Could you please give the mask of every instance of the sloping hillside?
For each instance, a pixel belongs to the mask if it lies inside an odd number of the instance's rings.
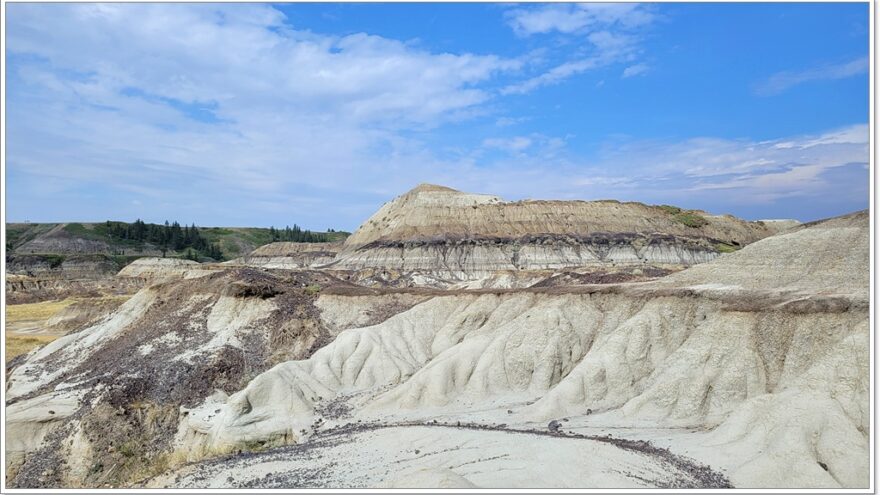
[[[353,270],[379,269],[422,273],[425,277],[461,281],[480,279],[500,270],[549,270],[580,266],[608,267],[624,264],[688,266],[704,262],[787,228],[790,224],[782,222],[748,222],[728,215],[718,216],[699,211],[684,211],[678,208],[611,201],[528,201],[506,202],[495,196],[464,193],[440,186],[423,184],[384,205],[354,233],[346,239],[332,268]]]
[[[664,233],[674,235],[703,237],[743,245],[776,232],[773,227],[762,223],[744,221],[728,215],[718,216],[695,210],[687,211],[668,206],[652,206],[639,203],[622,203],[618,201],[563,201],[531,200],[508,202],[496,196],[466,193],[442,186],[423,184],[384,205],[347,239],[345,245],[346,250],[353,250],[375,242],[412,241],[440,236],[451,239],[474,237],[513,237],[554,233],[581,236],[599,232]]]
[[[59,223],[55,224],[17,223],[7,224],[7,248],[17,254],[55,254],[59,255],[80,254],[98,254],[136,256],[162,256],[163,246],[153,242],[122,238],[113,235],[113,231],[106,223]],[[199,234],[210,244],[215,244],[219,247],[224,259],[231,259],[247,253],[262,245],[274,242],[273,235],[279,236],[274,229],[245,227],[199,227]],[[343,240],[348,234],[344,232],[313,233],[327,242]],[[166,248],[166,256],[184,256],[186,249],[175,250]],[[119,222],[109,222],[113,224],[127,225]]]
[[[9,480],[17,487],[87,486],[214,487],[547,487],[715,487],[860,488],[869,484],[869,216],[862,212],[804,226],[757,224],[734,219],[681,229],[730,228],[724,243],[743,238],[742,248],[651,281],[593,283],[584,264],[528,288],[368,288],[356,284],[358,271],[339,268],[350,254],[374,250],[374,243],[335,246],[275,243],[227,265],[157,259],[136,261],[121,274],[148,284],[131,299],[97,321],[11,363],[7,394]],[[661,207],[637,236],[656,228],[670,228],[665,246],[717,242],[718,238],[680,235],[667,215],[679,214]],[[617,228],[638,229],[623,212]],[[453,194],[443,189],[425,188],[417,194]]]
[[[735,486],[785,486],[862,487],[868,484],[868,293],[862,272],[867,265],[868,219],[864,214],[817,224],[780,238],[769,238],[744,248],[736,258],[724,258],[681,273],[681,284],[669,279],[646,284],[580,288],[439,295],[375,326],[345,331],[309,359],[284,363],[255,378],[244,390],[225,399],[212,400],[187,414],[181,446],[188,452],[227,448],[245,442],[306,443],[330,422],[324,404],[344,401],[353,418],[389,424],[415,421],[420,424],[438,419],[474,422],[475,418],[534,427],[532,422],[566,418],[583,428],[613,426],[638,439],[639,428],[670,429],[677,445],[727,473]],[[802,278],[848,280],[844,289],[829,295],[822,286],[788,285],[786,255],[790,251],[829,253],[832,257],[807,266]],[[765,288],[719,293],[712,288],[736,283],[741,263],[761,262],[768,272],[761,275],[782,281]],[[503,487],[503,478],[492,478],[486,486]],[[688,433],[680,428],[696,428],[707,433]],[[841,264],[827,263],[833,259],[852,260]]]

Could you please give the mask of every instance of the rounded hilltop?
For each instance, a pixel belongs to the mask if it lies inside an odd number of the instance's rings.
[[[378,241],[416,241],[435,238],[459,239],[500,238],[514,238],[528,235],[549,234],[582,236],[600,232],[657,233],[694,237],[704,237],[735,245],[744,245],[776,232],[774,225],[758,222],[750,222],[727,215],[712,215],[696,210],[684,210],[675,207],[646,205],[641,203],[606,200],[595,201],[527,200],[508,202],[497,196],[462,192],[448,187],[431,184],[420,184],[415,188],[385,204],[344,242],[344,251],[352,251]]]
[[[421,183],[411,190],[410,193],[425,192],[447,192],[460,193],[460,192],[452,188],[445,186],[427,183]]]

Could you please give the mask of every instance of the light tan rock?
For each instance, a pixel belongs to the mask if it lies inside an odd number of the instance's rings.
[[[260,247],[240,258],[224,263],[225,264],[253,266],[266,268],[291,269],[315,267],[331,263],[342,247],[342,242],[322,243],[274,242]]]
[[[660,208],[639,203],[623,203],[616,201],[557,201],[531,200],[507,202],[496,196],[464,193],[446,187],[423,184],[384,205],[344,242],[344,251],[349,252],[376,241],[402,241],[440,236],[451,239],[464,238],[475,236],[507,238],[533,234],[553,234],[587,235],[597,232],[659,232],[676,235],[708,237],[727,242],[750,243],[774,232],[757,222],[747,222],[728,215],[709,215],[703,212],[693,212],[707,221],[704,227],[693,228],[675,220],[674,215]]]
[[[357,417],[390,420],[498,408],[536,396],[538,401],[518,410],[512,421],[538,421],[573,416],[621,428],[718,428],[712,434],[687,436],[681,443],[730,471],[735,486],[868,486],[869,381],[867,287],[860,277],[867,264],[868,217],[859,214],[813,225],[752,244],[733,256],[686,270],[673,277],[643,284],[441,294],[374,326],[347,330],[307,360],[283,363],[255,378],[243,391],[192,410],[181,427],[180,449],[225,449],[252,440],[308,442],[320,404],[344,394],[358,394]],[[744,284],[741,269],[754,261],[765,269],[756,285]],[[814,252],[818,261],[841,260],[794,267],[798,260],[787,261],[791,252]],[[720,445],[728,452],[749,452],[749,462],[712,453]],[[820,280],[832,271],[831,292],[807,282]],[[736,285],[736,291],[718,289]]]
[[[156,258],[141,258],[134,261],[126,266],[118,272],[117,277],[124,278],[138,278],[149,282],[153,282],[171,278],[189,278],[201,276],[211,273],[206,270],[199,270],[204,267],[197,262],[191,260],[172,258]]]
[[[654,264],[693,265],[711,260],[719,256],[718,245],[742,246],[777,232],[780,227],[758,222],[747,222],[728,215],[711,215],[698,211],[683,212],[688,219],[669,209],[637,203],[622,203],[615,201],[529,201],[506,202],[495,196],[463,193],[449,188],[423,184],[383,206],[354,233],[346,239],[332,267],[338,269],[359,270],[376,268],[423,273],[429,277],[459,281],[485,278],[500,270],[533,270],[623,264]]]

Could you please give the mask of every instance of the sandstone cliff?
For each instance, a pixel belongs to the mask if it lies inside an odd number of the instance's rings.
[[[327,403],[346,402],[356,418],[395,424],[434,424],[424,418],[443,418],[446,425],[477,417],[528,425],[568,416],[582,429],[613,427],[615,432],[645,428],[667,428],[661,435],[677,437],[669,444],[724,469],[737,487],[866,487],[869,482],[869,352],[868,295],[865,272],[868,262],[868,217],[858,213],[759,241],[738,253],[647,284],[545,288],[513,291],[458,291],[439,294],[377,325],[345,331],[308,359],[284,363],[255,377],[240,393],[211,400],[186,413],[177,441],[188,452],[230,448],[250,441],[306,443],[322,427]],[[187,486],[198,486],[203,476],[231,473],[216,465],[194,474]],[[791,252],[816,253],[815,263],[795,265]],[[505,486],[503,477],[479,476],[482,486]],[[748,267],[763,269],[755,284],[746,284]],[[831,277],[831,292],[820,282]]]
[[[293,242],[275,242],[257,248],[245,256],[225,263],[231,265],[238,264],[268,268],[301,268],[325,265],[332,262],[342,247],[342,242],[315,243]]]
[[[5,287],[7,304],[16,304],[74,297],[94,296],[102,294],[118,294],[133,293],[143,285],[142,281],[114,277],[128,259],[124,257],[115,257],[104,254],[70,254],[66,255],[24,254],[7,254],[6,264],[7,276]]]
[[[472,487],[713,487],[864,488],[870,484],[870,432],[869,216],[864,212],[800,226],[778,221],[754,222],[628,202],[513,202],[423,185],[382,209],[374,218],[385,226],[364,226],[324,270],[299,268],[324,259],[336,247],[278,243],[253,253],[261,269],[149,259],[132,264],[119,279],[151,284],[111,313],[11,364],[7,389],[7,463],[10,485],[19,487],[86,486],[146,484],[154,487],[413,486],[430,482]],[[353,284],[363,271],[380,278],[392,265],[422,286],[434,274],[465,279],[452,290],[368,288]],[[499,289],[522,273],[534,286],[524,289]],[[566,267],[534,278],[523,266]],[[675,268],[700,263],[673,274],[649,269],[651,263]],[[490,272],[493,281],[469,279]]]
[[[454,280],[471,280],[484,277],[498,270],[533,270],[626,263],[693,265],[714,259],[722,251],[734,250],[789,226],[784,223],[747,222],[728,215],[716,216],[704,212],[613,201],[528,201],[506,202],[495,196],[464,193],[440,186],[422,185],[384,205],[353,234],[347,239],[331,268],[355,270],[377,268],[406,271],[419,271]]]

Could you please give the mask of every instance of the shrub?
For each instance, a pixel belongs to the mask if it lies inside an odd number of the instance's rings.
[[[119,447],[119,451],[123,456],[128,458],[137,456],[141,452],[142,448],[135,440],[129,440],[124,443]]]
[[[667,205],[659,205],[658,208],[659,208],[665,212],[674,215],[679,213],[682,211],[681,208],[675,206]]]
[[[50,266],[50,268],[56,268],[60,267],[65,260],[65,256],[61,255],[53,254],[42,255],[43,260],[45,260]]]
[[[699,228],[709,223],[705,218],[695,213],[689,212],[682,212],[675,215],[675,220],[683,224],[688,227],[695,228]]]
[[[732,245],[720,242],[715,244],[715,248],[717,252],[722,253],[729,253],[734,252],[738,250],[738,248]]]

